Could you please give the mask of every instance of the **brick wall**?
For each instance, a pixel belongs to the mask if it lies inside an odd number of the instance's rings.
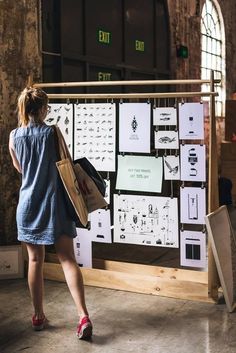
[[[16,1],[8,0],[0,1],[0,100],[0,244],[7,244],[16,242],[16,234],[15,215],[20,178],[16,171],[13,169],[8,151],[8,141],[9,133],[17,124],[17,117],[15,112],[17,96],[26,84],[29,75],[32,74],[35,79],[40,80],[41,64],[40,55],[38,47],[38,21],[37,0],[20,0]]]

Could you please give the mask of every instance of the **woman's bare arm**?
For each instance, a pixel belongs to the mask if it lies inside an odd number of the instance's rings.
[[[20,165],[16,157],[14,149],[13,142],[11,134],[10,133],[9,142],[9,151],[12,159],[13,165],[17,170],[20,173],[22,173]]]

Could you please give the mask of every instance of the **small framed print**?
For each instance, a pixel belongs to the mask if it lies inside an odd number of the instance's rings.
[[[169,126],[173,125],[176,126],[177,124],[177,119],[176,108],[172,107],[159,107],[153,109],[153,125],[160,126]]]
[[[201,232],[193,231],[183,231],[180,233],[181,255],[181,266],[184,266],[200,268],[205,268],[206,266],[206,237],[205,233]]]
[[[201,103],[179,103],[179,138],[185,140],[203,140],[204,138],[204,113],[203,104]]]
[[[73,148],[72,144],[73,140],[73,104],[53,103],[51,103],[47,106],[49,107],[49,111],[47,116],[45,120],[45,123],[50,126],[52,125],[56,125],[59,127],[64,138],[70,153],[73,158]]]
[[[158,149],[179,149],[179,139],[178,132],[176,131],[158,130],[160,131],[155,131],[155,148]]]
[[[12,245],[8,246],[1,246],[0,249],[0,279],[8,279],[19,278],[23,278],[23,260],[22,249],[21,245]]]
[[[181,186],[180,191],[180,221],[181,223],[192,224],[205,224],[206,208],[206,192],[205,188],[191,187],[186,187],[182,188]]]
[[[92,245],[91,234],[90,230],[82,228],[76,228],[77,235],[73,240],[74,252],[76,261],[79,266],[82,267],[92,268]]]
[[[169,155],[167,156],[163,156],[164,166],[164,176],[165,180],[179,180],[180,178],[180,169],[179,156]]]
[[[206,145],[186,144],[182,146],[180,146],[181,166],[181,180],[184,181],[200,181],[205,182],[206,180]]]
[[[150,133],[151,115],[151,111],[150,104],[146,103],[120,103],[119,106],[119,152],[150,153]]]

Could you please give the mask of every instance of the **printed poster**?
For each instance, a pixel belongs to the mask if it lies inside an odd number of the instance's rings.
[[[158,149],[179,149],[179,140],[178,131],[166,130],[157,130],[159,131],[155,131],[155,148]]]
[[[195,267],[200,268],[204,268],[207,266],[206,261],[206,237],[205,233],[201,232],[193,231],[184,231],[180,232],[180,243],[181,245],[180,250],[180,254],[181,260],[180,262],[181,266]]]
[[[73,148],[73,105],[71,104],[64,104],[53,103],[49,104],[49,111],[45,120],[45,123],[50,126],[51,125],[57,125],[60,129],[67,145],[69,151],[72,157],[74,156],[72,154]]]
[[[161,157],[157,158],[148,156],[124,156],[118,155],[118,170],[116,184],[116,189],[121,190],[128,190],[160,193],[162,189],[163,170],[162,159]]]
[[[169,247],[178,248],[178,213],[177,198],[159,197],[139,195],[120,195],[114,194],[114,242],[145,245]]]
[[[164,166],[164,176],[165,180],[180,180],[180,167],[179,156],[169,155],[167,156],[163,156]]]
[[[105,194],[104,198],[108,205],[110,204],[110,180],[104,179],[104,180],[106,184]]]
[[[74,251],[77,264],[81,267],[85,267],[92,268],[92,242],[89,230],[82,228],[76,228],[77,236],[77,237],[73,239]]]
[[[119,103],[119,152],[150,153],[150,131],[151,109],[150,104],[146,103]]]
[[[176,108],[172,107],[159,107],[153,109],[153,125],[161,126],[165,126],[167,125],[172,126],[176,126],[177,124],[177,117]]]
[[[181,145],[180,151],[181,161],[181,180],[184,181],[200,181],[205,182],[206,180],[206,149],[205,145],[187,144],[185,145]]]
[[[75,104],[74,140],[74,159],[85,157],[89,160],[98,171],[115,171],[115,150],[116,122],[115,113],[116,111],[115,104],[111,103],[98,103],[94,104]]]
[[[180,139],[187,140],[197,140],[195,139],[203,140],[204,138],[204,115],[203,104],[201,103],[180,103],[179,106],[179,131]]]
[[[105,243],[110,243],[112,242],[111,233],[111,221],[110,210],[103,209],[99,209],[91,213],[90,215],[91,231],[90,229],[91,235],[92,242],[93,241]]]
[[[192,224],[205,224],[206,206],[206,192],[205,188],[189,187],[183,187],[185,188],[180,188],[180,221],[181,223]]]

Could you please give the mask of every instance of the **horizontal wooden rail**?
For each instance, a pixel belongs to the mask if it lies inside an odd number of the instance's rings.
[[[187,300],[196,300],[211,303],[215,303],[212,299],[208,297],[208,288],[206,283],[203,283],[191,281],[179,280],[174,278],[168,279],[153,275],[114,271],[115,270],[103,270],[97,269],[83,268],[81,269],[83,276],[85,285],[111,289],[121,290],[153,295],[162,296]],[[44,262],[44,278],[47,279],[65,282],[65,279],[62,268],[60,264]]]
[[[134,98],[138,99],[161,98],[180,98],[197,97],[218,96],[218,92],[179,92],[157,93],[153,93],[148,93],[105,93],[97,94],[99,93],[88,94],[84,93],[80,94],[48,94],[49,99],[127,99]]]
[[[211,82],[210,80],[206,79],[184,79],[182,80],[141,80],[107,81],[97,81],[75,82],[70,82],[38,83],[34,83],[33,86],[42,88],[43,87],[47,88],[58,87],[79,87],[106,86],[116,86],[145,85],[182,85],[205,84],[210,84]],[[215,78],[214,83],[220,83],[221,81],[222,80],[216,79]]]

